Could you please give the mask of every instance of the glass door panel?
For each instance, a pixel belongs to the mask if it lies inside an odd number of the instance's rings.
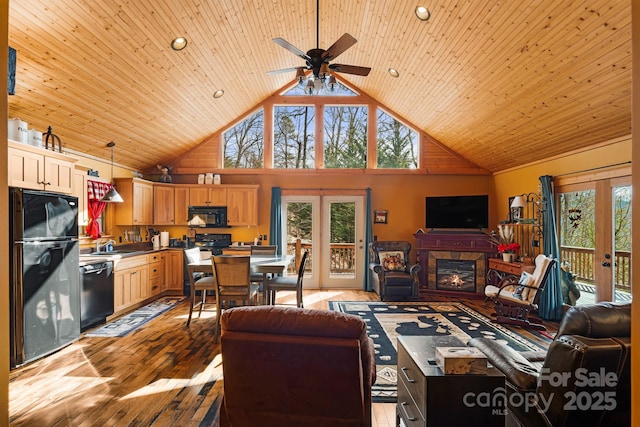
[[[362,289],[363,277],[363,249],[364,233],[362,197],[358,196],[323,196],[323,203],[323,287]]]
[[[612,257],[613,261],[612,267],[614,290],[614,301],[631,301],[631,194],[632,190],[630,185],[623,186],[614,186],[612,191],[614,215],[613,214],[614,226],[614,244]]]
[[[560,261],[563,272],[563,301],[568,304],[586,304],[602,301],[631,301],[631,186],[627,177],[622,178],[604,179],[572,185],[563,186],[558,189]],[[580,297],[575,301],[579,291]]]
[[[288,196],[282,198],[283,219],[284,223],[282,228],[285,234],[282,241],[286,243],[286,249],[282,252],[301,257],[304,250],[309,250],[309,258],[306,266],[303,284],[303,288],[318,288],[317,260],[315,248],[320,246],[317,240],[319,225],[319,199],[315,197]],[[293,275],[297,275],[296,266],[300,260],[296,259],[289,269],[288,274]]]
[[[563,193],[559,193],[559,217],[560,221],[559,234],[561,266],[564,272],[563,281],[571,273],[575,276],[574,281],[580,294],[579,299],[576,291],[568,292],[572,289],[563,289],[564,302],[570,304],[575,303],[577,298],[577,304],[586,304],[595,302],[595,275],[594,270],[596,237],[595,199],[596,194],[594,188]]]

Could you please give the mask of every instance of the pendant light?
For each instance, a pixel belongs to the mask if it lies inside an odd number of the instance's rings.
[[[107,144],[107,147],[111,148],[111,186],[107,193],[103,197],[101,200],[102,202],[113,203],[120,203],[124,201],[120,195],[115,188],[115,184],[113,180],[113,164],[114,162],[113,157],[115,142],[112,141]]]

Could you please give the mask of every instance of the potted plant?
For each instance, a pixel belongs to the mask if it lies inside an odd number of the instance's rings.
[[[512,224],[498,224],[498,232],[491,232],[491,241],[496,245],[498,252],[501,253],[505,262],[514,262],[517,254],[520,249],[520,245],[516,242],[514,242],[514,230]]]

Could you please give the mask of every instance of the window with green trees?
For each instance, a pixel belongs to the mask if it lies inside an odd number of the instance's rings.
[[[292,169],[315,168],[314,147],[314,132],[315,108],[312,106],[274,106],[273,168]]]
[[[269,104],[222,133],[223,155],[223,167],[231,169],[259,169],[263,168],[284,169],[365,169],[369,166],[379,169],[416,169],[420,167],[420,136],[418,132],[375,105],[369,97],[359,94],[341,83],[337,91],[303,98],[304,92],[296,85],[279,95],[274,95]],[[265,136],[265,120],[272,122],[272,126],[266,126],[273,134]],[[375,151],[376,164],[372,158],[368,163],[367,155]],[[369,141],[369,135],[376,135],[376,141]],[[378,129],[368,129],[373,123]],[[316,157],[316,153],[323,153],[321,158]],[[265,147],[265,143],[269,143],[272,147]],[[270,154],[265,159],[265,151]],[[369,117],[376,118],[372,122]]]
[[[367,138],[367,108],[362,106],[326,106],[324,114],[324,156],[325,168],[366,168]]]
[[[377,123],[377,168],[384,168],[416,169],[418,167],[419,143],[418,133],[413,130],[382,110],[378,108]]]

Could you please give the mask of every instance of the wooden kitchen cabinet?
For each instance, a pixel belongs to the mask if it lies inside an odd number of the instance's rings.
[[[154,190],[152,182],[136,178],[128,178],[126,179],[115,179],[115,185],[117,190],[124,200],[124,202],[115,204],[115,225],[152,225],[154,220],[153,201]]]
[[[8,186],[39,190],[43,190],[68,194],[73,194],[74,170],[75,160],[63,154],[9,141],[8,146]]]
[[[155,252],[149,255],[149,287],[151,296],[159,295],[158,294],[165,290],[165,268],[166,250],[161,252]]]
[[[188,223],[189,190],[191,190],[187,187],[175,187],[174,204],[174,211],[175,225],[187,225]]]
[[[253,186],[235,186],[227,189],[227,220],[229,226],[257,226],[258,222],[258,185]]]
[[[227,203],[227,190],[225,187],[217,186],[194,186],[189,188],[189,206],[225,206]]]
[[[175,225],[175,188],[168,185],[161,185],[155,184],[153,187],[153,225]]]
[[[164,252],[165,256],[165,272],[164,289],[162,290],[173,291],[172,293],[178,293],[183,296],[184,267],[183,262],[183,250],[170,250]]]
[[[114,263],[114,314],[121,312],[151,296],[149,278],[149,258],[147,255],[137,256],[124,258]]]

